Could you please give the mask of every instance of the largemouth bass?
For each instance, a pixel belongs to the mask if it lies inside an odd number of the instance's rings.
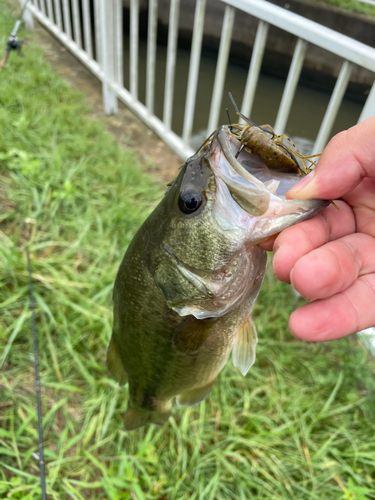
[[[311,217],[329,203],[321,200],[285,200],[285,193],[302,177],[289,168],[269,169],[258,155],[254,155],[246,148],[230,126],[221,126],[196,154],[187,160],[161,202],[140,228],[129,246],[119,269],[114,288],[114,318],[113,333],[108,352],[108,368],[113,377],[121,384],[129,383],[129,401],[124,420],[126,429],[131,430],[147,423],[164,424],[170,416],[173,398],[181,405],[196,405],[208,395],[217,376],[224,366],[231,352],[234,365],[245,375],[255,360],[257,336],[251,313],[265,273],[267,253],[256,244],[293,224]]]

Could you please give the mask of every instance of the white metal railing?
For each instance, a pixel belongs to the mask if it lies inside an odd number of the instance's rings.
[[[178,24],[180,0],[171,0],[169,23],[168,45],[166,73],[166,79],[164,97],[164,105],[163,120],[166,128],[169,132],[171,128],[173,104],[174,82],[177,51]],[[154,87],[150,90],[154,93]]]
[[[375,72],[375,49],[310,20],[269,3],[263,0],[223,0],[224,2],[252,15],[269,24],[274,25],[283,30],[297,36],[298,38],[291,66],[276,120],[276,125],[285,125],[289,114],[291,104],[298,81],[299,73],[302,67],[304,55],[306,51],[300,41],[311,43],[343,58],[343,64],[313,148],[314,153],[320,152],[325,146],[348,84],[352,67],[351,63],[355,63],[365,68]],[[374,84],[361,114],[359,122],[375,114],[375,84]],[[249,116],[252,108],[246,108],[243,104],[242,108],[245,115]],[[274,126],[279,135],[285,131],[283,126]],[[254,46],[252,58],[256,55]],[[255,83],[256,77],[250,75]],[[249,89],[249,94],[256,91]]]
[[[122,0],[91,0],[94,9],[90,9],[90,0],[31,0],[28,5],[29,12],[67,47],[103,83],[103,102],[106,113],[115,113],[117,109],[117,98],[121,100],[136,114],[183,159],[194,153],[190,145],[194,115],[204,24],[206,0],[196,0],[194,24],[182,136],[177,135],[172,129],[173,103],[177,53],[178,25],[180,9],[180,0],[170,0],[170,10],[164,96],[163,119],[159,118],[154,114],[158,0],[149,0],[147,53],[146,92],[145,106],[138,98],[139,74],[138,68],[139,56],[139,0],[130,0],[130,33],[129,90],[123,86]],[[243,113],[250,117],[270,24],[296,36],[296,45],[277,115],[275,129],[279,134],[283,133],[287,122],[306,53],[311,43],[341,57],[343,62],[314,146],[314,152],[321,152],[327,141],[350,78],[354,63],[375,73],[375,49],[284,9],[262,0],[217,0],[225,5],[222,31],[208,122],[207,133],[211,133],[218,125],[219,116],[232,36],[234,17],[237,10],[249,14],[259,20],[241,107]],[[375,114],[375,87],[374,83],[362,110],[359,122]]]

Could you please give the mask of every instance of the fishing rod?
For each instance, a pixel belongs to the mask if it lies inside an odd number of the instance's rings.
[[[29,248],[29,237],[27,234],[26,241],[26,245],[25,249],[27,258],[27,264],[29,283],[30,307],[32,318],[32,327],[33,345],[34,357],[35,381],[35,385],[37,405],[38,433],[38,446],[39,452],[32,455],[38,459],[40,468],[41,487],[42,493],[42,500],[47,500],[46,489],[45,471],[44,452],[43,443],[42,422],[41,399],[39,368],[38,348],[36,326],[35,304],[33,288],[32,269]],[[26,219],[25,222],[26,228],[28,223],[34,223],[33,219]]]
[[[33,453],[33,456],[38,459],[39,463],[42,495],[42,500],[47,500],[45,470],[43,439],[42,426],[41,395],[40,384],[38,346],[37,341],[36,320],[32,273],[32,269],[29,248],[29,235],[27,231],[26,238],[26,244],[25,248],[27,260],[27,267],[29,282],[30,307],[32,324],[33,350],[34,354],[33,358],[35,375],[35,384],[37,408],[38,444],[38,453]],[[29,0],[26,0],[23,5],[20,14],[8,39],[4,55],[0,63],[0,69],[4,68],[11,51],[17,50],[19,56],[23,56],[21,51],[24,40],[20,42],[17,37],[17,33],[21,24],[23,15]],[[36,222],[32,219],[25,219],[24,224],[27,230],[29,224]]]
[[[8,39],[5,51],[2,59],[0,63],[0,69],[4,68],[5,65],[12,50],[16,50],[19,56],[23,56],[22,50],[22,46],[26,43],[25,40],[19,41],[17,35],[18,30],[20,26],[24,12],[29,1],[30,0],[26,0],[23,6],[20,14],[16,22],[12,32]]]

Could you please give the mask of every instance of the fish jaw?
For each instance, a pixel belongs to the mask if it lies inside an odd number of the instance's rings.
[[[215,134],[211,148],[212,152],[210,160],[211,167],[215,175],[219,195],[220,193],[220,184],[225,184],[232,198],[239,208],[233,209],[233,203],[229,203],[232,210],[232,224],[235,216],[238,227],[246,226],[248,233],[247,243],[257,244],[292,225],[312,217],[328,205],[329,201],[316,199],[310,200],[289,200],[285,199],[285,193],[301,179],[300,175],[279,172],[268,169],[259,157],[256,157],[249,152],[243,151],[236,157],[242,144],[230,134],[230,127],[222,126]],[[246,212],[247,217],[242,213]]]
[[[254,226],[251,238],[252,244],[257,244],[291,226],[308,219],[319,213],[322,209],[328,206],[329,202],[325,200],[311,199],[313,200],[281,200],[276,197],[272,197],[269,207],[266,213],[259,217]]]

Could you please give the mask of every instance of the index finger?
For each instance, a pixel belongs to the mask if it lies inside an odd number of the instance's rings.
[[[274,253],[273,264],[274,273],[278,279],[290,283],[290,274],[295,264],[301,257],[318,248],[324,244],[355,232],[355,221],[352,209],[344,201],[336,201],[339,211],[332,204],[317,215],[310,219],[288,228],[281,232],[275,241],[273,248]]]
[[[315,169],[287,192],[287,198],[309,199],[313,198],[326,199],[333,199],[340,198],[353,189],[361,182],[364,177],[370,177],[375,178],[375,116],[333,137],[325,149]]]

